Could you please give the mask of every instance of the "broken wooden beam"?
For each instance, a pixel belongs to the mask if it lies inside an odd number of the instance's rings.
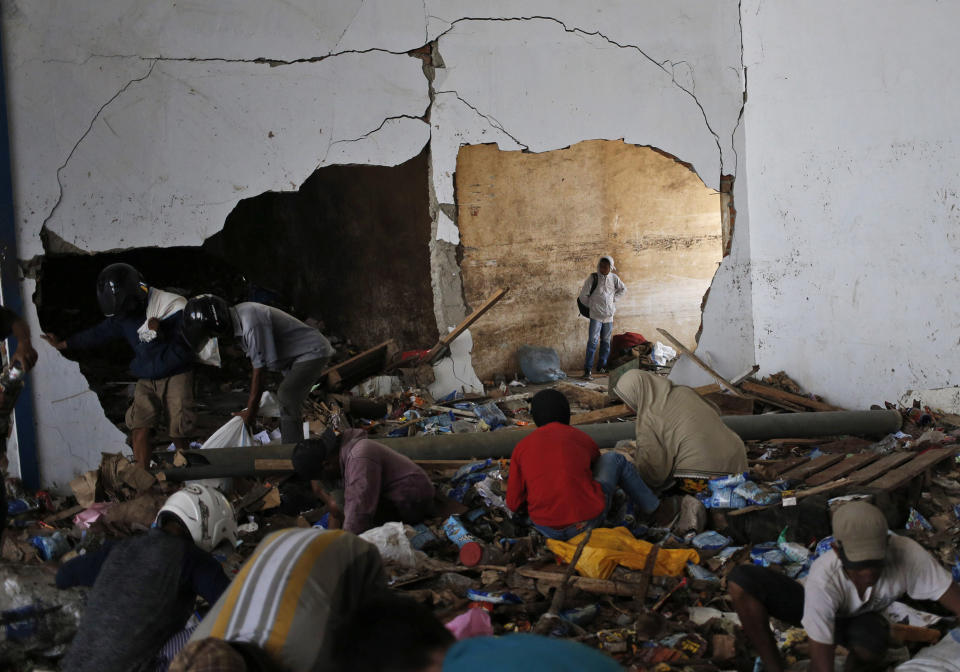
[[[570,425],[577,425],[597,423],[635,415],[635,411],[625,404],[619,405],[578,414],[572,416],[570,420]]]
[[[329,390],[335,390],[355,384],[370,376],[378,374],[385,368],[391,349],[395,349],[395,344],[391,339],[358,354],[332,367],[328,368],[321,373],[320,380],[325,381],[325,387]]]
[[[633,597],[636,593],[638,585],[633,583],[584,577],[573,575],[570,580],[570,585],[577,589],[596,594],[611,595]],[[518,575],[544,582],[549,585],[560,585],[564,580],[564,573],[539,570],[522,567],[518,567],[515,571]]]
[[[432,363],[442,355],[449,345],[484,314],[489,310],[508,292],[508,287],[499,289],[451,331],[447,334],[442,336],[439,341],[427,354],[425,358],[425,362]]]
[[[784,391],[774,387],[748,380],[745,380],[740,383],[740,387],[745,391],[762,397],[766,397],[775,400],[784,402],[817,411],[836,411],[844,409],[813,399]]]
[[[912,453],[897,452],[885,456],[879,460],[868,466],[852,473],[848,478],[850,482],[856,485],[861,485],[867,483],[876,479],[888,471],[908,461],[913,457]]]
[[[713,376],[717,383],[732,394],[738,397],[742,397],[743,393],[714,369],[707,364],[666,330],[659,328],[656,330],[665,337],[677,350],[691,358],[691,360],[708,373]]]

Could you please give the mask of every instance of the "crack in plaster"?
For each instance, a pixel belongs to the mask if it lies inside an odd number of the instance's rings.
[[[315,171],[324,165],[328,156],[333,147],[339,144],[359,142],[369,137],[380,130],[390,121],[400,119],[406,119],[417,120],[426,123],[423,116],[418,116],[406,114],[388,116],[375,128],[356,138],[348,139],[342,139],[334,141],[328,146],[323,158],[314,169]]]
[[[139,77],[132,79],[125,84],[115,93],[97,110],[84,132],[73,146],[62,164],[56,171],[56,178],[58,186],[58,194],[57,199],[50,211],[41,224],[41,230],[45,229],[63,200],[63,185],[61,179],[61,175],[79,146],[91,131],[95,123],[101,116],[106,108],[127,90],[132,85],[143,81],[151,75],[158,60],[153,60],[145,74]]]
[[[459,93],[453,90],[446,90],[442,91],[437,91],[438,94],[452,94],[460,101],[471,109],[478,115],[484,119],[495,129],[500,131],[509,137],[526,151],[529,150],[529,146],[521,141],[515,136],[506,130],[498,120],[491,115],[485,114],[476,107],[460,96]]]
[[[335,51],[342,41],[344,37],[351,27],[356,20],[363,8],[364,2],[366,0],[360,0],[358,5],[357,10],[351,20],[347,24],[341,33],[333,47],[332,51]]]
[[[737,122],[731,134],[731,146],[735,158],[733,174],[735,177],[738,173],[739,161],[739,156],[736,148],[735,137],[743,118],[747,99],[747,71],[744,65],[743,23],[742,20],[742,0],[738,1],[738,19],[740,35],[740,72],[743,78],[741,106],[738,115]]]
[[[464,21],[504,22],[541,20],[554,22],[561,26],[565,32],[581,36],[594,36],[599,37],[610,44],[622,49],[631,49],[636,51],[671,78],[672,83],[687,94],[694,102],[700,110],[706,127],[715,140],[720,160],[721,174],[723,174],[723,153],[719,140],[719,136],[710,123],[705,110],[693,90],[686,88],[676,80],[672,68],[668,70],[665,64],[670,61],[658,62],[637,45],[619,43],[603,33],[599,30],[591,32],[577,27],[571,28],[563,21],[554,17],[535,15],[534,16],[489,18],[461,17],[451,22],[441,17],[431,17],[449,23],[450,27],[439,34],[435,39],[438,40],[452,30],[457,23]],[[741,48],[742,46],[742,26],[741,28]],[[689,71],[694,72],[692,66]],[[481,116],[487,117],[478,111]],[[526,146],[515,139],[519,144]],[[677,64],[684,62],[680,60]]]

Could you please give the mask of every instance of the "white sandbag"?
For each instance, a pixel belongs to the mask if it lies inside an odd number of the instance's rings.
[[[238,417],[233,417],[206,440],[201,447],[201,449],[221,448],[230,447],[246,447],[254,445],[253,439],[242,418]]]
[[[275,394],[269,391],[264,391],[261,396],[258,411],[258,417],[277,418],[281,417],[279,402]]]
[[[377,547],[383,560],[394,562],[402,566],[411,568],[416,566],[416,559],[413,549],[405,532],[404,524],[400,522],[390,522],[357,535]]]
[[[956,628],[946,634],[939,643],[923,649],[912,659],[897,666],[894,672],[960,672],[960,628]]]

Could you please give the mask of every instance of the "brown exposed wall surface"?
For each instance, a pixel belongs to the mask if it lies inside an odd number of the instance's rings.
[[[655,341],[658,327],[666,328],[692,348],[701,317],[701,302],[722,257],[720,195],[705,186],[689,168],[653,149],[616,141],[591,140],[560,150],[536,154],[500,150],[494,145],[465,146],[459,152],[456,176],[458,219],[463,252],[462,267],[465,297],[470,307],[476,307],[499,286],[511,287],[493,319],[481,319],[473,328],[474,366],[481,377],[518,370],[514,354],[522,343],[555,347],[566,370],[581,370],[588,322],[577,313],[575,300],[583,283],[602,255],[611,254],[628,291],[619,304],[613,334],[634,330]]]

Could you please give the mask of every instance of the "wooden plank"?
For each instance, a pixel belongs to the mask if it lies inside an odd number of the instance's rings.
[[[352,378],[361,378],[378,373],[385,367],[387,357],[391,347],[395,347],[392,339],[384,342],[334,366],[328,368],[321,373],[320,379],[325,381],[325,386],[331,390],[337,389],[343,382],[350,382]]]
[[[633,597],[638,589],[638,584],[620,581],[597,579],[578,576],[571,576],[570,584],[578,589],[597,594],[616,595]],[[518,575],[546,582],[550,585],[560,585],[564,579],[564,573],[518,567],[516,571]]]
[[[288,459],[254,459],[254,469],[258,472],[269,472],[292,471],[294,470],[292,460]]]
[[[843,459],[843,456],[838,454],[825,454],[804,463],[780,475],[785,479],[803,479],[811,475],[835,464]]]
[[[737,397],[721,392],[715,392],[701,395],[705,399],[716,405],[720,409],[721,415],[752,415],[754,411],[754,406],[755,402],[753,398],[743,397]]]
[[[450,332],[442,336],[439,341],[428,353],[425,360],[431,364],[449,345],[454,340],[459,336],[500,300],[508,292],[508,288],[500,288]]]
[[[438,460],[429,459],[425,460],[413,460],[415,464],[424,469],[436,469],[440,470],[453,469],[458,469],[464,465],[473,464],[479,461],[475,459],[451,460]],[[509,465],[509,458],[503,458],[497,461],[505,462]]]
[[[740,391],[721,375],[697,356],[689,349],[668,332],[662,328],[658,328],[657,331],[670,341],[673,346],[680,352],[688,356],[699,366],[715,378],[718,384],[739,398],[745,395]]]
[[[597,423],[629,416],[635,415],[635,411],[625,404],[619,405],[578,414],[571,416],[570,425],[579,425]]]
[[[717,383],[691,388],[696,392],[702,396],[714,393],[721,392],[723,388]]]
[[[766,467],[773,468],[774,474],[779,475],[785,472],[809,461],[806,457],[792,457],[788,458],[775,460],[749,460],[751,468]]]
[[[892,490],[904,485],[936,464],[955,455],[958,450],[955,446],[928,450],[901,466],[888,472],[875,480],[867,482],[870,487],[885,490]]]
[[[867,467],[854,472],[848,477],[849,481],[857,486],[873,480],[890,470],[908,461],[913,457],[912,453],[895,452],[885,456]]]
[[[822,402],[799,395],[787,392],[771,386],[745,380],[739,384],[743,390],[757,395],[767,397],[797,405],[813,410],[820,411],[835,411],[844,409]]]
[[[863,452],[849,457],[831,467],[826,469],[807,478],[805,482],[807,485],[814,486],[822,484],[837,478],[845,476],[860,468],[865,466],[878,459],[881,455],[871,452]]]

